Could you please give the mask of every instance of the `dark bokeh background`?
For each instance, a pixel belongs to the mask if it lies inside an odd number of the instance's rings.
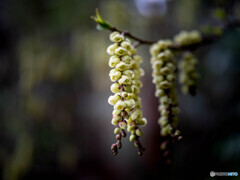
[[[109,32],[95,30],[95,24],[90,18],[98,7],[103,17],[121,29],[125,29],[140,37],[152,40],[171,38],[181,30],[189,30],[201,28],[206,24],[218,25],[222,22],[218,19],[223,16],[221,7],[225,7],[230,18],[240,18],[240,2],[224,0],[130,0],[22,0],[0,0],[0,174],[2,179],[10,180],[65,179],[87,180],[98,179],[191,179],[211,179],[209,175],[210,171],[228,172],[240,172],[240,59],[240,34],[238,29],[231,29],[215,43],[210,46],[202,48],[196,51],[199,58],[199,69],[201,76],[197,97],[184,96],[179,93],[179,101],[181,110],[179,127],[183,134],[184,140],[174,146],[172,165],[164,165],[161,161],[159,154],[159,135],[157,101],[154,96],[154,86],[151,82],[151,70],[149,62],[149,46],[141,46],[138,51],[144,58],[143,67],[146,73],[143,79],[144,86],[141,92],[144,113],[148,120],[148,125],[143,128],[144,134],[142,140],[147,150],[143,157],[138,157],[135,147],[126,138],[123,142],[123,147],[116,157],[112,156],[110,146],[114,139],[113,131],[114,127],[110,124],[112,107],[106,102],[111,93],[109,88],[111,83],[108,77],[109,70],[106,49],[110,42],[108,38]],[[231,179],[239,179],[238,176]]]

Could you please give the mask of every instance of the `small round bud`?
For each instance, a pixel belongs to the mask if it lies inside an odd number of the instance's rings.
[[[119,79],[118,83],[119,81],[119,84],[123,85],[121,84],[127,85],[131,84],[131,80],[128,76],[124,75],[121,75],[123,76]]]
[[[111,45],[107,48],[107,53],[110,55],[114,55],[115,53],[115,49],[119,48],[118,47],[118,45],[116,43]]]
[[[111,96],[110,96],[108,100],[108,103],[112,105],[116,104],[119,99],[120,101],[120,96],[116,94]]]
[[[109,74],[111,81],[113,81],[113,82],[119,79],[121,76],[122,75],[121,72],[115,69],[112,69]]]
[[[133,109],[135,107],[135,103],[134,99],[128,99],[130,100],[126,100],[124,101],[126,105],[129,109]]]
[[[127,127],[127,131],[130,132],[136,128],[136,126],[134,122],[130,122]]]
[[[114,105],[114,109],[119,110],[123,110],[126,106],[126,104],[121,100],[117,101],[118,102]]]
[[[132,59],[130,56],[126,55],[125,55],[121,57],[122,61],[127,64],[131,64],[129,63],[133,60]]]
[[[165,93],[163,89],[157,89],[155,93],[156,98],[157,97],[160,97],[165,95]]]
[[[162,68],[161,67],[160,73],[164,75],[168,75],[171,71],[170,68],[166,67]]]
[[[171,82],[175,81],[176,77],[174,75],[170,74],[168,75],[167,75],[166,79]]]
[[[114,125],[116,125],[121,121],[121,117],[119,116],[113,116],[111,123]]]
[[[114,55],[115,56],[111,56],[109,60],[109,65],[110,67],[114,67],[120,62],[120,58],[118,56]]]
[[[116,83],[112,84],[110,88],[113,93],[118,93],[120,91],[120,87],[119,83]]]
[[[166,96],[164,96],[160,98],[161,105],[162,104],[166,105],[169,104],[169,98]]]
[[[131,50],[132,47],[130,43],[126,41],[124,41],[121,43],[121,47],[122,47],[128,50]]]
[[[114,32],[110,34],[110,40],[113,42],[120,42],[124,40],[124,36],[122,35],[118,32]]]
[[[121,122],[120,121],[119,126],[121,129],[126,129],[127,125],[125,122]]]
[[[141,137],[143,134],[141,130],[140,129],[136,129],[136,132],[135,132],[137,136]]]
[[[172,87],[172,83],[171,83],[167,81],[164,81],[159,84],[160,88],[165,89],[170,89],[168,88]]]
[[[131,142],[133,142],[136,138],[136,136],[134,135],[130,135],[129,140]]]
[[[120,140],[121,139],[121,135],[119,134],[117,134],[116,137],[117,140]]]
[[[133,71],[131,70],[126,70],[122,72],[124,73],[123,74],[132,79],[132,77],[133,79],[135,75]]]
[[[121,131],[121,129],[117,127],[117,128],[114,129],[114,134],[119,134]]]
[[[117,47],[119,48],[116,48],[114,52],[116,52],[114,53],[120,56],[127,55],[128,53],[127,49],[126,49],[122,47]]]
[[[129,67],[129,65],[123,62],[121,62],[117,64],[116,67],[117,70],[122,71],[127,70]]]

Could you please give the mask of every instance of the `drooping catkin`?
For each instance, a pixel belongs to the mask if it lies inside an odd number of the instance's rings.
[[[176,93],[176,72],[175,74],[176,68],[176,63],[174,60],[174,55],[168,47],[171,46],[172,42],[168,40],[163,41],[161,40],[151,46],[150,51],[152,58],[151,57],[153,83],[154,83],[156,87],[155,96],[158,97],[160,105],[158,109],[161,115],[158,121],[160,125],[161,129],[161,136],[171,136],[176,137],[180,135],[180,131],[177,130],[178,118],[178,114],[180,111],[178,105]]]
[[[110,78],[113,83],[110,88],[114,95],[110,96],[108,100],[109,104],[113,105],[113,113],[112,124],[116,126],[114,132],[116,135],[117,142],[111,145],[112,154],[116,155],[118,153],[118,149],[122,148],[121,138],[126,136],[126,130],[131,133],[129,140],[134,143],[138,150],[138,154],[141,156],[144,150],[139,140],[140,136],[142,136],[142,130],[137,126],[145,125],[148,121],[143,117],[141,109],[141,100],[139,96],[140,89],[142,85],[140,78],[143,74],[143,71],[140,67],[140,63],[142,62],[142,58],[136,54],[136,49],[132,45],[130,40],[125,38],[124,35],[118,32],[114,32],[110,34],[110,40],[115,43],[111,45],[107,48],[107,53],[111,55],[109,62],[109,66],[114,69],[112,69],[109,74]]]
[[[197,67],[198,61],[195,55],[191,52],[185,52],[182,57],[182,58],[179,63],[179,81],[182,86],[181,89],[183,94],[188,94],[195,95],[198,84],[199,74],[197,71]]]

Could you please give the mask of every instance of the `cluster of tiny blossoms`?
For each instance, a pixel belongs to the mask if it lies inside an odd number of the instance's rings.
[[[139,140],[140,136],[142,136],[142,131],[138,126],[147,124],[147,120],[143,117],[141,109],[141,100],[138,95],[142,86],[140,79],[140,77],[144,74],[142,69],[140,67],[140,63],[142,62],[142,58],[136,54],[136,49],[131,45],[131,41],[118,32],[114,32],[110,34],[110,40],[115,43],[108,47],[107,52],[111,56],[109,60],[109,66],[112,68],[109,74],[111,81],[114,82],[111,86],[111,91],[115,94],[110,96],[108,100],[109,104],[113,105],[113,113],[112,124],[116,126],[114,133],[116,135],[117,143],[112,144],[111,148],[113,155],[117,154],[122,145],[121,140],[122,137],[126,137],[126,130],[131,133],[129,140],[134,143],[138,150],[138,155],[142,155],[144,150]]]
[[[182,86],[182,88],[181,89],[184,94],[188,94],[195,95],[198,82],[199,77],[199,73],[197,72],[196,67],[198,63],[198,61],[194,54],[190,52],[185,52],[183,55],[182,59],[180,60],[179,67],[180,73],[179,77],[179,81]]]
[[[156,87],[155,96],[159,98],[159,102],[160,104],[158,109],[160,112],[161,116],[158,121],[160,125],[161,129],[161,136],[167,136],[178,137],[181,131],[177,130],[178,118],[178,114],[180,111],[178,105],[176,94],[176,84],[175,86],[176,78],[175,72],[176,70],[176,63],[174,60],[174,55],[168,47],[171,46],[172,42],[168,40],[161,40],[151,46],[150,51],[152,57],[151,62],[153,71],[152,74],[153,78],[153,82]]]
[[[174,41],[178,44],[181,45],[185,46],[183,45],[188,45],[198,43],[202,41],[202,39],[201,35],[198,31],[194,30],[195,31],[186,32],[188,31],[183,31],[178,34],[174,37]]]

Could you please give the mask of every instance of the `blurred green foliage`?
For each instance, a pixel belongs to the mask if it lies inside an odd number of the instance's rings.
[[[109,43],[108,38],[109,32],[95,30],[95,24],[90,18],[98,6],[103,17],[113,25],[147,39],[156,39],[173,37],[179,30],[197,28],[208,21],[210,17],[223,19],[227,16],[222,8],[229,1],[223,0],[218,1],[196,0],[172,0],[167,3],[168,11],[163,15],[146,17],[139,13],[134,1],[121,0],[80,0],[2,0],[0,6],[0,109],[1,117],[0,128],[1,138],[0,154],[1,176],[5,179],[13,180],[20,179],[41,179],[45,178],[60,179],[115,179],[119,174],[119,179],[125,179],[132,177],[142,179],[150,178],[154,176],[170,179],[165,166],[160,166],[158,155],[158,141],[159,129],[155,128],[156,120],[158,113],[154,114],[156,103],[149,92],[155,92],[151,83],[151,69],[148,62],[149,56],[148,47],[140,47],[139,52],[144,58],[144,67],[146,74],[143,91],[143,106],[150,122],[146,130],[147,155],[144,160],[135,159],[135,149],[126,143],[122,155],[118,160],[112,158],[109,148],[113,128],[110,123],[111,115],[111,110],[107,103],[107,98],[110,94],[108,75],[109,70],[107,66],[108,56],[105,50]],[[219,119],[226,117],[220,112],[231,112],[220,108],[232,107],[225,105],[221,107],[216,105],[229,103],[235,108],[231,98],[221,103],[217,103],[220,96],[215,97],[217,93],[208,86],[217,80],[213,72],[203,66],[205,61],[200,62],[201,73],[211,76],[201,82],[200,96],[196,97],[194,103],[189,99],[182,101],[183,115],[182,128],[187,140],[183,147],[176,150],[176,163],[170,168],[172,180],[194,164],[200,164],[208,158],[213,151],[217,160],[227,158],[230,168],[235,162],[233,158],[239,139],[226,138],[219,135],[218,139],[221,145],[215,147],[214,143],[207,137],[212,135],[211,122],[206,125],[203,120],[195,130],[196,125],[201,116],[195,115],[199,112],[216,126],[214,119],[219,120],[219,127],[225,127],[224,120],[221,124]],[[233,37],[224,41],[230,49],[232,54],[238,55],[239,47],[235,41],[236,34],[232,33]],[[239,2],[234,5],[233,11],[236,17],[240,17],[240,7]],[[234,80],[238,76],[239,68],[233,78],[227,72],[224,76],[227,82]],[[230,58],[225,54],[218,56],[223,50],[216,47],[215,57]],[[195,149],[199,144],[202,156],[194,156]],[[206,31],[216,34],[218,30],[211,25]],[[232,113],[231,119],[240,118],[239,114]],[[203,59],[208,52],[204,51],[199,57]],[[195,133],[205,134],[203,140]],[[209,151],[201,148],[204,146],[209,146]],[[193,119],[189,112],[196,112]],[[192,161],[188,160],[188,154],[192,156]],[[228,88],[238,91],[239,87]],[[231,94],[237,98],[234,92],[225,94]],[[132,172],[140,172],[134,176]],[[200,177],[207,177],[203,173]],[[117,172],[126,172],[121,175]],[[211,161],[210,165],[216,165]],[[208,107],[209,111],[203,108]]]

